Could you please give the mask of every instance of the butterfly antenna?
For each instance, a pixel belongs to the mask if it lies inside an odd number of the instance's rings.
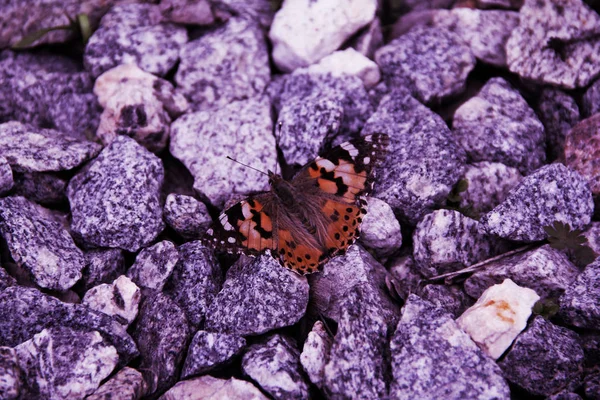
[[[263,171],[262,171],[251,166],[243,163],[230,157],[231,156],[226,156],[226,158],[232,161],[248,168],[256,171],[260,173],[268,176],[268,174]]]

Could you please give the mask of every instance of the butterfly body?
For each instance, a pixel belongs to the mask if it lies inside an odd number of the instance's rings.
[[[242,252],[249,255],[257,255],[267,250],[285,266],[301,274],[317,272],[328,259],[345,251],[357,238],[361,222],[366,212],[364,196],[372,189],[373,167],[384,155],[389,139],[385,134],[374,134],[341,145],[331,150],[326,156],[317,158],[306,165],[289,181],[269,171],[270,191],[256,195],[236,204],[222,213],[217,224],[207,231],[206,241],[216,247],[232,253]]]

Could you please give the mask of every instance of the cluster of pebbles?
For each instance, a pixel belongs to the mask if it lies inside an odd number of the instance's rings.
[[[590,251],[600,256],[600,222],[594,210],[600,196],[600,20],[598,2],[578,0],[377,1],[373,0],[170,0],[160,1],[77,0],[33,2],[18,0],[0,6],[0,396],[4,399],[388,399],[600,399],[600,259],[583,261],[572,247],[583,245],[572,230],[580,230]],[[225,160],[225,155],[265,170],[292,171],[332,145],[378,131],[391,137],[389,155],[380,167],[359,242],[326,264],[323,272],[305,278],[285,269],[268,255],[255,258],[226,256],[198,241],[220,209],[251,192],[269,189],[266,176]],[[68,23],[67,17],[85,13],[94,29],[85,46],[73,30],[52,30],[22,50],[11,49],[29,34]]]

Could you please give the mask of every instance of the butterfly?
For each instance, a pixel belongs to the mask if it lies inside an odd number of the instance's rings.
[[[374,167],[384,159],[389,141],[388,135],[377,133],[346,142],[332,149],[322,157],[318,157],[301,168],[289,182],[271,171],[267,172],[272,190],[254,195],[234,205],[221,213],[218,220],[206,233],[204,241],[216,248],[232,253],[243,253],[255,257],[268,249],[272,256],[279,259],[281,265],[303,275],[320,271],[325,263],[334,256],[341,255],[357,239],[362,220],[367,211],[365,196],[371,191],[374,177]]]

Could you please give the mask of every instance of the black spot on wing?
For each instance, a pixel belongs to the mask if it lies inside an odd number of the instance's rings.
[[[253,209],[251,209],[251,211],[252,215],[251,220],[257,224],[254,228],[260,235],[263,239],[267,239],[267,240],[272,238],[272,231],[268,231],[264,229],[261,225],[261,213]]]

